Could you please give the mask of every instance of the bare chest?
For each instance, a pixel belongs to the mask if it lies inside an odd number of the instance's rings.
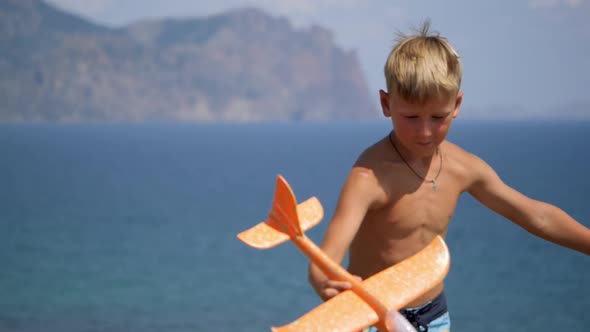
[[[365,223],[369,231],[376,232],[390,238],[398,238],[408,236],[412,233],[421,231],[429,233],[426,237],[437,235],[444,235],[455,210],[459,195],[457,191],[452,188],[443,186],[444,182],[438,184],[437,188],[433,188],[432,183],[424,183],[417,188],[412,192],[407,191],[405,192],[395,193],[387,200],[385,204],[370,211],[366,216]]]

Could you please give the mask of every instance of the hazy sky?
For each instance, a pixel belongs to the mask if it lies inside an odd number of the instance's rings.
[[[53,4],[106,25],[119,26],[147,18],[207,16],[238,7],[257,6],[274,15],[287,16],[296,27],[305,28],[315,23],[333,31],[335,40],[343,48],[357,51],[371,90],[377,103],[377,91],[384,86],[382,69],[385,58],[393,45],[396,31],[407,31],[427,18],[431,18],[433,28],[449,39],[463,59],[464,70],[463,89],[465,93],[464,109],[494,110],[497,106],[507,112],[513,109],[534,112],[554,112],[573,104],[590,104],[590,0],[506,0],[486,1],[464,0],[398,0],[214,0],[49,0]]]

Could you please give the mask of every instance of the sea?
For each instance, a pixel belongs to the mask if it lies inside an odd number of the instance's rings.
[[[284,175],[300,201],[316,195],[326,209],[326,219],[307,234],[314,242],[321,242],[342,185],[355,159],[365,147],[388,134],[390,127],[387,122],[379,123],[154,124],[127,125],[117,124],[58,125],[0,124],[0,332],[129,332],[270,331],[270,327],[285,325],[321,303],[307,282],[307,259],[290,243],[263,252],[244,246],[235,235],[263,220],[271,207],[276,175]],[[590,331],[590,257],[537,238],[464,194],[452,219],[446,240],[451,252],[451,269],[445,280],[453,331]],[[540,121],[464,121],[456,120],[448,139],[487,161],[504,181],[527,196],[556,205],[585,225],[590,227],[590,122]]]

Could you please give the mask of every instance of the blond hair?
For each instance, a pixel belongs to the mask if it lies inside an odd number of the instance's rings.
[[[430,22],[428,19],[415,34],[411,35],[400,34],[397,43],[388,56],[384,70],[388,93],[396,93],[402,98],[411,102],[424,103],[433,98],[452,97],[459,92],[462,74],[462,66],[457,52],[449,43],[446,38],[442,37],[437,33],[430,33]]]

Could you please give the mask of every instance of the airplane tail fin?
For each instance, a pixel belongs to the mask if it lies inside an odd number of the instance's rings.
[[[304,235],[300,226],[299,217],[296,210],[297,208],[296,198],[289,185],[283,177],[279,175],[277,178],[274,198],[272,208],[269,214],[269,223],[273,226],[291,237]]]
[[[302,236],[303,232],[311,228],[319,223],[323,217],[323,207],[317,198],[313,197],[298,205],[294,193],[285,179],[279,175],[276,182],[276,188],[272,207],[267,220],[245,231],[238,234],[238,238],[249,246],[259,249],[266,249],[271,248],[288,240],[293,237]]]

